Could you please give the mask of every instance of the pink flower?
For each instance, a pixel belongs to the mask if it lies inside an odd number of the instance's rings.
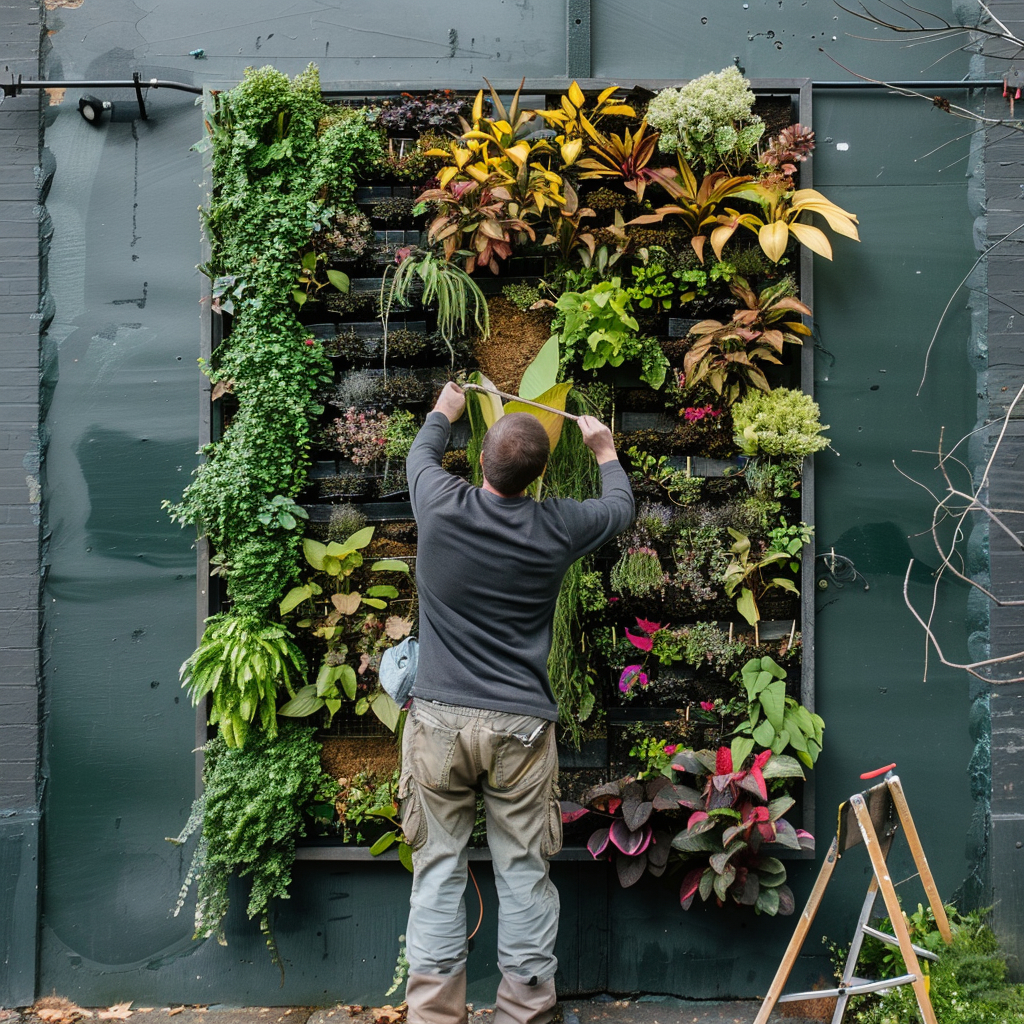
[[[667,744],[664,748],[665,755],[670,756],[674,755],[678,748],[678,744]]]
[[[620,676],[618,687],[621,692],[628,693],[635,683],[644,688],[648,683],[648,677],[642,670],[641,665],[630,665],[625,667]]]
[[[307,346],[315,346],[315,338],[306,338],[304,344]]]
[[[412,246],[407,246],[405,247],[401,247],[396,250],[395,257],[395,263],[399,265],[412,253]]]
[[[701,701],[700,706],[703,710],[707,711],[711,711],[715,710],[715,706],[714,702],[710,701]]]

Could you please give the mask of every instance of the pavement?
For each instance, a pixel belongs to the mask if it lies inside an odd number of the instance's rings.
[[[0,1009],[0,1024],[84,1024],[91,1020],[101,1023],[131,1020],[133,1024],[405,1024],[404,1005],[375,1007],[340,1004],[328,1008],[305,1007],[158,1006],[148,1007],[120,1004],[114,1007],[80,1008],[66,1000],[51,997],[41,1000],[32,1008]],[[601,995],[585,999],[569,999],[560,1004],[555,1023],[568,1024],[752,1024],[760,1007],[760,1001],[694,1001],[661,996],[626,998]],[[797,1007],[782,1006],[771,1015],[770,1024],[812,1024],[831,1019],[831,1012],[814,1017],[794,1017]],[[472,1007],[468,1024],[490,1024],[494,1012],[492,1007]],[[814,1012],[805,1006],[804,1012]]]

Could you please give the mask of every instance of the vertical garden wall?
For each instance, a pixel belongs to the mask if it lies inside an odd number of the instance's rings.
[[[94,132],[68,108],[53,108],[45,137],[59,167],[48,205],[56,233],[49,274],[58,312],[46,342],[55,355],[54,400],[49,413],[48,749],[47,848],[40,984],[94,1004],[130,991],[146,999],[306,1001],[379,998],[391,980],[409,878],[399,863],[332,860],[303,861],[272,923],[287,975],[279,990],[258,929],[244,918],[244,890],[233,888],[226,947],[191,939],[192,921],[169,916],[189,858],[163,841],[184,826],[194,793],[194,717],[176,671],[194,646],[195,598],[191,537],[167,521],[160,500],[177,500],[196,461],[199,317],[201,241],[193,210],[201,199],[202,160],[187,149],[204,134],[199,112],[159,95],[148,123],[116,121]],[[973,260],[966,186],[953,164],[964,148],[947,147],[942,165],[918,159],[950,136],[940,118],[881,97],[816,91],[809,118],[817,136],[813,185],[860,219],[861,245],[839,239],[835,262],[814,261],[814,386],[835,451],[816,456],[816,548],[850,557],[872,588],[829,578],[817,597],[815,706],[827,720],[826,749],[814,771],[819,812],[813,833],[827,836],[831,808],[857,785],[857,772],[897,759],[944,897],[952,894],[969,870],[958,839],[969,827],[967,697],[959,677],[938,671],[919,684],[920,638],[902,608],[902,572],[929,511],[920,494],[894,474],[890,462],[934,445],[939,425],[964,433],[973,414],[974,387],[966,372],[964,317],[948,318],[923,399],[914,398],[919,357],[942,306]],[[249,4],[245,31],[234,27],[227,8],[197,16],[195,37],[181,38],[182,13],[100,13],[87,5],[54,15],[49,74],[111,76],[172,68],[208,85],[235,85],[247,64],[271,63],[294,76],[313,58],[327,87],[369,80],[459,86],[472,98],[480,78],[528,79],[526,89],[549,103],[569,87],[536,89],[529,79],[563,77],[566,29],[562,10],[461,10],[426,40],[385,38],[384,14],[333,11],[283,24]],[[621,890],[609,865],[582,861],[555,865],[564,908],[560,951],[564,991],[645,990],[697,995],[748,994],[765,989],[789,930],[786,919],[698,903],[685,913],[648,879]],[[642,59],[644,76],[682,81],[730,65],[737,54],[750,79],[835,76],[817,50],[824,32],[866,73],[893,77],[893,55],[843,37],[830,15],[735,5],[734,16],[750,19],[749,40],[709,12],[652,4],[640,17],[593,5],[591,74],[633,78]],[[491,954],[495,908],[484,884],[486,917],[471,968],[472,996],[485,999],[498,978]],[[851,920],[859,874],[824,913],[820,930],[841,936]],[[310,447],[314,481],[342,476],[341,453]],[[792,861],[787,867],[798,905],[806,893],[814,866]],[[378,528],[374,537],[396,545],[374,556],[398,557],[410,538]],[[424,223],[380,221],[373,231],[403,231],[402,248]],[[962,630],[962,606],[956,593],[942,612],[951,632]],[[342,371],[377,369],[338,358],[332,388],[343,386]],[[324,490],[289,495],[312,507],[327,505]],[[316,372],[333,373],[332,364],[303,348]],[[202,47],[205,59],[169,55]],[[83,834],[103,853],[83,854]],[[824,963],[810,961],[804,973],[816,978]],[[688,56],[694,38],[702,38],[701,56]]]

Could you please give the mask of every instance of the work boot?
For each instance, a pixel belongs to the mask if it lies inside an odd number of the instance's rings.
[[[556,1004],[555,984],[553,979],[533,984],[525,983],[503,974],[501,982],[498,988],[493,1024],[549,1024],[553,1017]]]
[[[408,972],[406,988],[407,1016],[408,1024],[467,1024],[468,1018],[466,1002],[466,974],[464,969],[446,974]]]

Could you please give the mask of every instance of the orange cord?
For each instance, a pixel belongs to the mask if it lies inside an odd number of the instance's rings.
[[[472,871],[471,867],[467,864],[468,871],[477,893],[479,908],[479,915],[477,923],[473,931],[467,938],[467,942],[473,938],[478,932],[483,920],[483,909],[482,898],[479,886]]]

